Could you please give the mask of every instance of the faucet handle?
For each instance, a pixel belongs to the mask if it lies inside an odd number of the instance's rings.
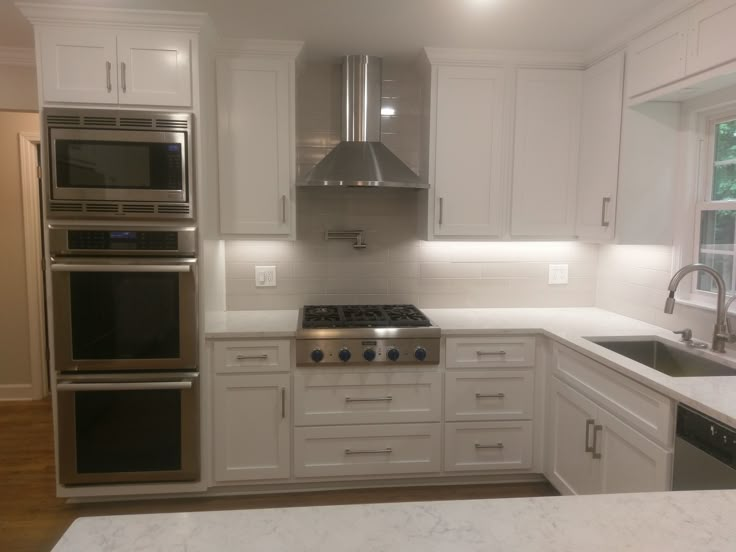
[[[688,342],[692,341],[692,330],[689,328],[684,328],[686,329],[675,331],[672,333],[677,334],[682,336],[682,341],[684,342]]]

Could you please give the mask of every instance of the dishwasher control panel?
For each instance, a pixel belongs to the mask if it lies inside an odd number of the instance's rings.
[[[729,466],[736,468],[736,430],[708,416],[679,404],[677,411],[677,436]]]

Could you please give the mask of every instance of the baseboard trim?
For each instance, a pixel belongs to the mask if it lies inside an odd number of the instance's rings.
[[[33,390],[33,386],[30,384],[7,384],[5,385],[0,385],[0,401],[25,400],[32,400],[34,395]]]

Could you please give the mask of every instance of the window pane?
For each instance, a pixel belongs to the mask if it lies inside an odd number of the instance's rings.
[[[721,210],[719,211],[702,211],[701,216],[700,247],[699,262],[710,266],[716,270],[723,276],[730,291],[734,288],[733,280],[734,250],[735,252],[734,238],[736,227],[736,211],[730,210]],[[698,272],[697,289],[705,291],[717,291],[714,282],[710,276]]]
[[[712,200],[732,200],[736,199],[736,119],[718,124],[715,128],[715,146],[714,165],[712,189]]]

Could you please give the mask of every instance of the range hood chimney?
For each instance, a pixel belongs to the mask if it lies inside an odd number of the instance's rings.
[[[381,58],[363,55],[354,55],[345,57],[343,64],[342,117],[342,141],[314,167],[298,185],[303,186],[322,187],[326,186],[428,188],[415,173],[384,145],[380,142],[381,128]]]

